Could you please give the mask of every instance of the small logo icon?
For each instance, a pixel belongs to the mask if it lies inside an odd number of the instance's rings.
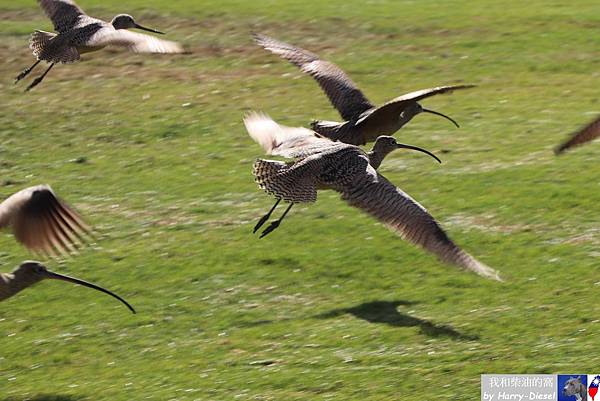
[[[588,375],[558,375],[558,386],[559,392],[558,397],[558,401],[587,401],[588,385],[587,387]]]
[[[590,398],[591,396],[591,401],[595,401],[594,399],[598,392],[598,391],[600,384],[600,375],[595,375],[597,376],[590,375],[589,379],[590,383],[587,391],[589,395]]]

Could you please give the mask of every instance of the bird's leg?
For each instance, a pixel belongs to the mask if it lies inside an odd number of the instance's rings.
[[[50,65],[43,74],[35,79],[25,90],[26,92],[30,90],[39,84],[44,78],[54,65],[54,63],[51,63]]]
[[[42,60],[37,60],[33,65],[26,69],[21,72],[15,79],[15,83],[19,82],[19,81],[27,76],[41,61]]]
[[[277,228],[285,217],[293,205],[293,203],[290,203],[290,204],[279,219],[275,221],[272,222],[261,234],[260,238],[262,238]]]
[[[282,198],[278,198],[274,205],[273,206],[269,211],[269,212],[262,217],[261,218],[254,227],[253,232],[254,233],[269,219],[272,213],[280,202]]]

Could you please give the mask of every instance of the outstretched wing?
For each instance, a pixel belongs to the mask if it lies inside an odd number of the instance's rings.
[[[0,228],[10,226],[17,240],[26,247],[34,251],[51,255],[64,254],[74,251],[83,241],[86,234],[90,234],[90,230],[78,214],[65,203],[55,196],[51,188],[46,185],[40,185],[27,188],[16,193],[0,204]]]
[[[593,140],[594,139],[600,137],[600,116],[598,118],[573,134],[568,140],[561,144],[555,149],[555,153],[558,155],[566,150]]]
[[[64,32],[73,28],[76,24],[79,17],[86,14],[74,1],[68,0],[38,0],[38,2],[46,14],[51,20],[54,26],[54,29],[58,32]]]
[[[115,29],[110,25],[106,25],[94,34],[86,44],[88,47],[117,46],[125,47],[129,50],[136,53],[183,53],[184,51],[181,45],[175,42],[160,39],[153,36],[129,31],[125,29]]]
[[[340,190],[343,199],[353,206],[361,209],[379,220],[392,230],[396,232],[403,238],[421,247],[434,254],[444,262],[458,266],[488,278],[500,280],[498,272],[481,263],[458,247],[447,235],[426,209],[401,190],[392,184],[383,176],[373,170],[366,172],[363,178]]]
[[[289,61],[298,67],[304,72],[309,74],[316,80],[328,97],[333,106],[337,109],[344,120],[355,120],[364,112],[375,107],[364,95],[350,78],[339,67],[332,63],[321,59],[315,54],[302,49],[261,34],[254,34],[253,37],[258,44],[267,50]]]
[[[378,108],[358,121],[357,124],[367,124],[373,121],[389,121],[397,118],[400,113],[410,104],[432,96],[449,92],[456,90],[472,88],[476,85],[451,85],[425,89],[408,93],[393,99]]]
[[[348,146],[328,139],[320,136],[313,131],[305,128],[297,127],[289,127],[280,125],[271,119],[268,115],[262,113],[252,112],[244,116],[244,123],[249,134],[265,151],[268,155],[276,155],[288,158],[302,158],[340,146]]]

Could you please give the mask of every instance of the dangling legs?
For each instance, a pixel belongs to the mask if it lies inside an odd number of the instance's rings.
[[[280,202],[282,200],[279,197],[274,205],[266,215],[265,215],[258,221],[253,230],[253,233],[257,233],[255,232],[268,220],[272,213]]]
[[[25,90],[26,92],[30,90],[34,87],[38,85],[44,78],[54,65],[54,63],[51,63],[47,70],[40,76],[35,79]]]
[[[290,203],[290,204],[279,219],[275,221],[272,222],[262,233],[260,237],[261,238],[262,238],[277,228],[285,217],[293,205],[293,203]]]
[[[26,69],[21,72],[15,79],[15,84],[19,81],[27,76],[41,61],[42,60],[37,60],[33,65]]]

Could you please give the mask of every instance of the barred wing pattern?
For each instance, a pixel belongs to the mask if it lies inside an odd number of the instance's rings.
[[[115,29],[110,25],[106,25],[92,36],[86,43],[87,46],[94,47],[99,47],[112,45],[125,47],[129,50],[136,53],[183,53],[183,48],[178,43],[170,41],[159,39],[153,36],[130,31],[123,29]]]
[[[585,143],[591,141],[596,138],[600,137],[600,116],[597,119],[587,125],[583,128],[573,134],[568,140],[561,144],[555,149],[555,153],[559,154],[571,148]]]
[[[255,180],[260,188],[279,199],[294,203],[311,203],[316,201],[317,197],[317,190],[316,179],[320,166],[321,157],[317,155],[309,157],[291,165],[278,161],[257,159],[254,165],[253,173],[255,177]]]
[[[54,256],[75,251],[78,246],[84,242],[85,236],[90,234],[90,229],[83,221],[79,215],[55,195],[50,187],[45,184],[27,188],[16,193],[0,204],[0,228],[11,227],[16,239],[26,247],[34,251]]]
[[[364,112],[375,107],[364,95],[346,73],[333,63],[320,59],[318,55],[267,36],[265,35],[253,34],[255,41],[261,46],[267,50],[287,60],[298,67],[304,72],[309,74],[316,80],[329,99],[333,106],[337,109],[344,120],[355,120]]]
[[[38,2],[46,14],[51,20],[54,26],[54,29],[58,32],[65,32],[73,28],[77,23],[80,16],[86,15],[84,11],[71,0],[38,0]]]
[[[361,209],[379,220],[392,230],[398,233],[403,238],[431,252],[444,262],[455,265],[474,272],[485,277],[501,281],[500,277],[498,272],[479,262],[470,255],[459,248],[447,235],[425,208],[378,173],[365,174],[352,185],[338,190],[342,193],[342,199],[346,201],[352,206]]]
[[[387,102],[359,120],[356,124],[368,123],[368,120],[378,120],[387,121],[396,118],[405,109],[407,105],[432,96],[449,92],[456,90],[472,88],[476,85],[457,85],[443,86],[425,89],[408,93],[395,98]]]

